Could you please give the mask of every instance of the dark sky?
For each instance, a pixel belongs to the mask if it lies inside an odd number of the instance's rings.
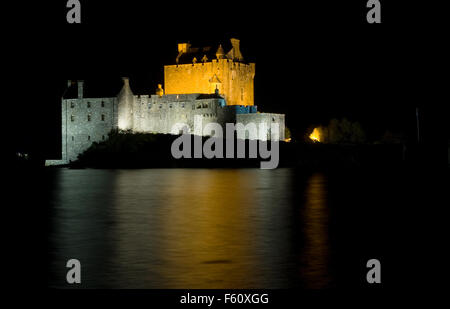
[[[173,64],[177,51],[177,43],[189,41],[195,46],[216,45],[233,37],[241,39],[241,49],[247,61],[256,62],[255,96],[259,111],[286,113],[287,125],[294,134],[301,135],[310,125],[325,124],[333,117],[344,117],[361,122],[370,136],[377,137],[387,129],[414,135],[415,106],[421,106],[425,114],[437,114],[431,104],[436,100],[437,76],[434,72],[441,64],[435,60],[439,50],[435,44],[441,30],[438,20],[426,25],[420,21],[431,13],[423,7],[419,10],[405,1],[382,1],[382,25],[369,25],[366,21],[366,1],[276,1],[223,2],[123,1],[81,1],[82,25],[66,24],[65,0],[58,4],[41,1],[21,9],[20,17],[11,21],[7,39],[11,41],[8,58],[14,67],[9,76],[14,92],[24,99],[13,105],[14,113],[22,113],[24,125],[14,125],[15,147],[41,152],[46,156],[57,156],[60,150],[60,98],[67,79],[84,79],[88,88],[98,91],[98,96],[112,96],[121,88],[120,76],[129,76],[134,94],[153,94],[157,83],[163,83],[163,64]]]

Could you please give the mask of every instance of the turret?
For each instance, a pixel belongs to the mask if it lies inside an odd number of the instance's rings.
[[[131,90],[129,83],[129,77],[123,77],[123,85],[122,89],[118,95],[118,127],[122,130],[126,130],[133,129],[133,108],[134,96]]]
[[[163,89],[161,84],[158,84],[158,88],[156,90],[156,94],[160,97],[164,95],[164,89]]]
[[[216,52],[216,55],[217,59],[221,59],[225,58],[225,53],[223,49],[221,44],[220,44]]]

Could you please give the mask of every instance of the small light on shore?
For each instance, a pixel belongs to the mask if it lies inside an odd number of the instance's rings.
[[[318,129],[316,128],[315,127],[313,131],[310,135],[309,138],[315,142],[320,142],[320,134]]]

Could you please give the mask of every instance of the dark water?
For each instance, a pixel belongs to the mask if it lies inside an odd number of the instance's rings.
[[[323,173],[303,172],[293,169],[262,170],[254,169],[160,169],[134,170],[79,170],[60,169],[49,171],[52,182],[49,198],[49,258],[50,286],[66,287],[66,261],[72,258],[80,260],[82,268],[82,287],[123,288],[321,288],[345,286],[360,286],[366,282],[366,261],[374,257],[382,261],[385,282],[390,282],[389,272],[397,260],[395,256],[402,244],[402,225],[397,213],[405,211],[403,178],[396,175],[371,174],[358,172]]]

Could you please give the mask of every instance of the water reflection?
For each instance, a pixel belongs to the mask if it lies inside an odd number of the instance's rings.
[[[329,213],[327,197],[326,180],[323,174],[313,174],[309,179],[305,191],[305,201],[302,210],[302,218],[304,233],[304,245],[301,257],[301,274],[305,287],[315,289],[328,287],[331,280],[329,269],[329,254],[328,221]]]
[[[290,181],[291,171],[287,169],[272,171],[250,169],[198,170],[123,170],[113,171],[91,170],[59,170],[60,185],[55,192],[55,228],[51,238],[55,253],[53,266],[56,278],[52,285],[64,286],[65,268],[61,267],[68,258],[79,258],[82,263],[84,278],[83,287],[183,288],[280,288],[289,286],[287,271],[292,262],[289,241],[291,230],[289,224],[292,210],[290,203]]]
[[[111,210],[111,192],[114,188],[114,172],[109,171],[93,172],[86,173],[82,170],[57,170],[53,199],[49,201],[51,206],[52,225],[50,239],[50,265],[51,271],[50,286],[66,286],[66,262],[73,257],[81,261],[83,273],[83,284],[96,281],[100,278],[97,287],[110,287],[109,282],[113,279],[111,270],[113,265],[110,260],[115,254],[115,241],[112,234],[113,228],[114,214]]]

